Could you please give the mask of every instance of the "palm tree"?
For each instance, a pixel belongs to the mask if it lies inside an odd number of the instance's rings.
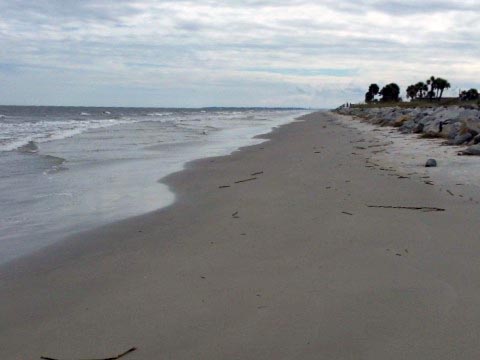
[[[437,96],[440,101],[442,99],[443,93],[445,89],[449,89],[451,86],[451,84],[446,80],[442,78],[437,78],[436,80]],[[439,95],[438,93],[439,91]]]
[[[436,78],[432,75],[426,82],[427,85],[430,86],[430,91],[428,91],[428,97],[431,99],[435,97],[436,83]]]
[[[400,101],[399,94],[400,96],[400,89],[398,85],[394,83],[390,83],[382,88],[382,89],[379,93],[382,97],[381,101],[383,102],[396,101],[394,102]]]
[[[370,103],[368,102],[372,102],[375,98],[375,94],[376,95],[379,93],[380,89],[378,85],[374,83],[370,85],[368,90],[366,94],[365,95],[365,102]]]
[[[376,84],[374,83],[369,86],[368,92],[372,93],[374,96],[378,94],[380,90],[379,86]]]
[[[465,91],[465,90],[460,93],[460,100],[464,101],[477,100],[480,98],[479,93],[476,88],[469,89],[471,90]]]
[[[417,93],[418,93],[416,85],[409,85],[406,90],[407,98],[411,98],[413,100],[417,97]]]
[[[368,103],[372,102],[374,100],[374,96],[371,92],[367,91],[365,94],[365,102]]]
[[[422,98],[427,95],[428,89],[428,85],[423,82],[418,82],[415,86],[417,90],[417,97]]]

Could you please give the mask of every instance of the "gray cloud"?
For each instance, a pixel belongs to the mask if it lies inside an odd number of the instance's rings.
[[[305,0],[222,1],[204,0],[151,1],[147,0],[0,0],[0,83],[0,98],[2,103],[60,103],[104,105],[196,106],[213,105],[274,105],[331,106],[343,101],[360,99],[368,83],[396,81],[403,86],[433,74],[449,78],[452,84],[478,86],[480,21],[477,1],[456,2],[439,0],[411,1],[361,0],[324,0],[320,2]]]

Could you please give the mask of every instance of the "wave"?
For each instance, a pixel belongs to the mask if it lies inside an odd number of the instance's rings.
[[[68,192],[64,192],[62,193],[53,193],[39,194],[32,196],[36,199],[41,199],[49,197],[72,197],[75,195],[72,193]]]
[[[158,112],[154,112],[152,113],[148,113],[145,115],[150,116],[156,116],[161,117],[173,115],[173,113],[171,112],[164,112],[166,113]]]
[[[28,143],[19,147],[18,148],[17,150],[24,153],[37,153],[39,149],[37,144],[33,141],[29,141]]]
[[[68,168],[62,165],[53,165],[51,168],[43,172],[44,175],[49,175],[57,173],[63,171],[68,170]]]
[[[57,173],[61,171],[69,170],[67,169],[69,168],[65,166],[66,160],[66,159],[60,157],[49,155],[43,155],[42,158],[48,162],[49,168],[42,173],[45,175],[49,175]]]
[[[56,121],[45,121],[18,123],[0,123],[0,134],[4,136],[0,140],[0,151],[10,151],[19,150],[17,151],[31,150],[29,143],[34,142],[37,146],[41,143],[68,138],[72,137],[90,130],[109,127],[130,122],[132,120],[124,119],[81,120],[83,121],[72,120]]]
[[[183,112],[155,111],[127,116],[110,116],[105,109],[102,118],[94,117],[88,117],[89,113],[82,112],[83,117],[73,118],[54,119],[36,118],[41,120],[37,121],[27,117],[28,121],[22,122],[22,118],[10,120],[10,116],[4,121],[0,121],[0,152],[17,150],[22,151],[22,147],[33,141],[37,146],[41,143],[69,138],[93,129],[105,128],[117,125],[148,122],[164,123],[192,134],[204,134],[241,124],[246,121],[265,121],[265,113],[255,114],[247,112],[235,111],[231,112],[227,111],[210,113],[206,111],[196,112]],[[148,128],[139,127],[138,131],[149,131]],[[27,151],[36,151],[27,147]]]
[[[44,158],[50,161],[56,165],[60,165],[66,162],[66,159],[59,157],[51,155],[44,155]]]

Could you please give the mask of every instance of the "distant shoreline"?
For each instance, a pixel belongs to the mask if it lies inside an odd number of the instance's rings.
[[[96,105],[92,106],[88,105],[29,105],[19,104],[15,105],[7,104],[0,104],[0,108],[15,107],[30,107],[45,108],[49,107],[62,108],[78,108],[82,109],[86,108],[105,109],[127,109],[125,108],[141,109],[173,110],[243,110],[310,110],[314,111],[319,109],[300,107],[275,107],[247,106],[243,107],[233,106],[216,106],[194,107],[180,107],[158,106],[104,106]]]

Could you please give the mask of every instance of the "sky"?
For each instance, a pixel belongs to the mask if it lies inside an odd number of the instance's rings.
[[[403,97],[406,86],[434,75],[448,79],[452,85],[449,95],[459,94],[457,90],[480,86],[480,0],[447,1],[443,0],[402,1],[364,0],[223,0],[174,0],[0,0],[0,104],[23,105],[145,106],[166,107],[239,106],[292,106],[321,108],[337,106],[345,102],[361,101],[370,83],[375,82],[382,86],[390,82],[396,82],[401,86]]]

